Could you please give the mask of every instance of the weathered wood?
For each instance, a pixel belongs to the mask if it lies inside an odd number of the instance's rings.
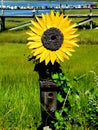
[[[34,18],[34,16],[32,15],[0,15],[0,18]]]
[[[84,22],[82,22],[82,24],[88,22],[89,20],[90,24],[90,29],[92,29],[93,23],[93,18],[94,18],[98,17],[98,14],[92,14],[92,8],[88,9],[90,10],[90,13],[88,14],[65,14],[64,17],[68,16],[70,18],[88,18],[88,21],[84,20]],[[35,15],[5,15],[0,15],[1,21],[1,31],[4,31],[5,29],[5,19],[8,18],[35,18]],[[36,15],[37,16],[41,18],[43,16],[39,15]],[[25,26],[24,24],[23,26]],[[81,24],[81,23],[80,22],[80,24]],[[78,25],[79,25],[79,24],[78,23]]]
[[[14,27],[10,28],[9,31],[17,30],[18,29],[28,26],[32,24],[31,22],[24,24]]]
[[[56,96],[59,89],[59,86],[55,83],[54,83],[51,81],[40,81],[40,85],[41,97],[42,111],[55,111],[57,108],[57,103]]]
[[[32,18],[36,17],[32,15],[0,15],[0,18],[4,18],[2,17],[7,18]],[[86,18],[90,16],[90,14],[68,14],[64,15],[64,17],[69,16],[71,18]],[[98,17],[98,14],[92,14],[92,17]],[[36,16],[41,17],[41,15],[36,15]]]
[[[75,27],[82,25],[88,22],[92,21],[92,18],[88,18],[88,19],[83,20],[77,23],[77,25]]]
[[[1,26],[1,31],[4,31],[5,29],[5,17],[2,17],[0,22]]]

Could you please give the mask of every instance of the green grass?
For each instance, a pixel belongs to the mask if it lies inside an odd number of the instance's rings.
[[[77,48],[75,53],[73,53],[73,55],[70,59],[69,61],[65,61],[65,62],[61,64],[62,68],[63,71],[65,75],[69,78],[71,82],[74,87],[76,86],[76,88],[79,92],[80,93],[84,94],[87,91],[93,88],[94,86],[95,85],[93,85],[95,81],[94,80],[94,75],[90,73],[92,72],[90,71],[94,71],[98,76],[98,52],[97,54],[98,45],[82,45],[78,48]],[[75,79],[80,79],[77,81],[73,79]],[[96,91],[98,91],[98,89],[95,87]]]
[[[89,14],[90,13],[90,9],[83,9],[75,10],[71,9],[69,10],[65,10],[65,14]],[[92,9],[92,13],[95,14],[97,14],[98,12],[98,10],[96,9]]]
[[[31,18],[10,18],[5,20],[5,25],[6,29],[12,28],[18,26],[22,25],[23,24],[27,23],[31,21]]]
[[[27,43],[28,34],[27,36],[26,32],[28,31],[24,30],[19,30],[17,31],[7,31],[0,33],[0,42],[2,43],[6,43],[4,42],[9,43],[20,43],[18,44],[23,43]]]
[[[26,28],[21,30],[13,31],[5,31],[1,33],[0,34],[0,129],[4,128],[7,130],[16,128],[18,130],[28,130],[30,125],[32,130],[36,130],[36,124],[39,125],[41,120],[40,101],[39,78],[39,77],[38,73],[34,71],[34,67],[35,67],[34,63],[32,61],[28,61],[28,57],[30,53],[26,45],[28,35],[25,33],[28,31],[28,27]],[[70,80],[72,84],[77,90],[80,94],[81,98],[81,102],[86,106],[87,101],[85,99],[85,92],[94,87],[94,77],[92,73],[89,71],[93,70],[98,76],[98,30],[95,29],[91,30],[85,30],[85,27],[84,30],[78,30],[79,35],[80,33],[79,39],[80,39],[79,43],[80,47],[76,49],[76,51],[70,59],[69,61],[65,60],[65,62],[61,63],[61,67],[64,73]],[[80,120],[84,117],[80,114],[80,113],[76,113],[79,114]],[[94,88],[97,93],[98,89]],[[11,23],[7,26],[11,27]],[[75,79],[80,79],[77,81],[73,80]],[[16,20],[15,25],[17,22]]]
[[[38,76],[37,72],[34,71],[34,64],[32,61],[28,61],[28,58],[29,52],[26,45],[24,44],[15,44],[11,43],[7,44],[8,43],[3,43],[1,44],[0,45],[0,129],[4,127],[8,130],[11,128],[13,129],[16,128],[19,130],[21,130],[24,128],[27,130],[29,125],[34,129],[32,130],[36,129],[35,124],[35,123],[39,124],[41,119],[40,114],[40,104],[39,87]],[[98,75],[98,55],[97,51],[98,49],[98,45],[80,45],[80,47],[76,49],[76,51],[70,59],[71,60],[63,62],[61,65],[63,71],[68,77],[71,80],[72,84],[77,86],[78,91],[83,92],[88,89],[92,87],[93,78],[92,77],[89,71],[93,69]],[[74,84],[73,78],[75,77],[79,77],[84,74],[86,74],[79,82],[79,84],[75,83]]]
[[[26,43],[25,44],[28,42],[27,39],[29,36],[25,33],[29,30],[27,29],[28,30],[23,30],[11,31],[7,31],[0,33],[0,43],[6,43],[4,42],[9,43],[20,43],[18,44],[24,43],[22,44]],[[79,44],[92,44],[90,45],[98,44],[98,36],[97,38],[98,34],[98,30],[97,29],[87,30],[84,28],[84,30],[78,30],[77,34],[78,32],[79,34],[79,40],[80,38]],[[85,36],[84,34],[85,32]]]
[[[38,75],[34,70],[34,64],[31,62],[29,62],[27,56],[28,56],[27,49],[26,45],[14,44],[0,44],[0,129],[5,128],[8,130],[11,128],[14,129],[15,127],[21,130],[24,128],[27,129],[29,125],[34,129],[36,121],[39,124],[41,118],[40,115],[40,105],[39,88]]]
[[[88,44],[94,45],[94,44],[98,45],[98,36],[97,38],[98,33],[98,29],[87,30],[85,29],[80,31],[79,32],[79,36],[80,42],[79,43],[83,45],[83,44],[87,44],[90,45]]]
[[[98,45],[80,45],[80,47],[76,49],[76,51],[70,59],[69,61],[65,61],[65,62],[61,64],[62,68],[63,72],[64,70],[65,75],[69,76],[73,81],[74,76],[75,77],[80,77],[80,76],[85,74],[88,75],[89,75],[91,70],[94,70],[98,75],[98,52],[97,54]]]

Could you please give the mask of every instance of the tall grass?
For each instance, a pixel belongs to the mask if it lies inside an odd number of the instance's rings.
[[[10,129],[14,129],[15,127],[21,130],[24,128],[26,129],[30,127],[34,129],[37,127],[35,127],[36,125],[34,124],[39,124],[40,122],[41,117],[40,116],[40,95],[39,88],[38,75],[35,71],[34,73],[34,64],[31,62],[29,62],[27,57],[28,55],[25,45],[15,44],[0,44],[0,130],[1,128]]]
[[[8,130],[16,128],[18,130],[28,130],[30,127],[32,130],[36,130],[36,128],[40,123],[41,119],[40,98],[40,92],[39,77],[38,73],[34,71],[35,64],[31,61],[28,61],[29,51],[26,46],[25,43],[27,43],[27,39],[28,35],[26,33],[27,30],[21,30],[19,31],[7,31],[0,33],[0,129],[4,128]],[[63,71],[71,81],[72,85],[75,86],[78,92],[81,93],[81,101],[85,108],[87,101],[84,93],[90,89],[94,86],[94,80],[93,76],[90,72],[92,69],[98,76],[98,39],[97,34],[98,36],[98,30],[79,30],[80,47],[76,49],[76,51],[70,59],[69,61],[65,60],[65,62],[60,64]],[[80,120],[84,119],[82,115],[77,111],[73,111],[78,113],[76,114],[79,114]],[[97,87],[96,89],[95,88],[96,92],[98,91]]]
[[[18,44],[23,43],[27,43],[28,34],[27,36],[26,32],[29,30],[27,28],[26,30],[22,30],[12,31],[7,31],[0,33],[0,44],[5,43],[20,43]],[[98,30],[97,29],[87,30],[83,29],[85,30],[78,30],[77,34],[78,32],[80,35],[79,36],[79,40],[80,38],[79,44],[92,44],[90,45],[98,44],[98,39],[97,34],[98,36]]]
[[[17,30],[19,31],[7,31],[0,33],[0,44],[5,43],[20,43],[18,44],[23,43],[27,43],[27,39],[28,35],[25,33],[28,31],[24,30],[19,30],[21,31]]]
[[[32,130],[36,129],[36,125],[39,125],[41,120],[40,104],[39,79],[38,75],[34,70],[34,64],[32,61],[28,61],[28,56],[29,52],[25,44],[11,44],[3,43],[1,44],[0,45],[0,129],[4,128],[8,129],[6,130],[17,128],[15,129],[21,130],[25,129],[26,130],[30,128],[30,126]],[[76,49],[76,51],[70,59],[69,61],[64,60],[66,61],[63,63],[61,63],[61,67],[64,73],[70,78],[73,85],[75,85],[79,92],[83,92],[89,88],[91,88],[93,83],[93,79],[90,73],[88,72],[93,69],[98,75],[98,52],[97,54],[98,46],[96,45],[80,45],[80,47]],[[77,83],[73,80],[75,77],[80,78],[78,77],[83,76],[79,82]],[[85,101],[81,101],[84,102],[85,104]]]
[[[5,25],[6,29],[12,28],[16,26],[19,26],[23,24],[27,23],[31,21],[31,18],[10,18],[5,20]]]
[[[79,34],[80,44],[84,45],[82,44],[89,44],[87,45],[91,44],[92,45],[97,44],[98,46],[98,36],[97,38],[98,33],[98,29],[87,30],[83,29],[85,30],[80,30],[79,32],[80,36]]]
[[[70,80],[74,87],[76,87],[77,90],[82,94],[88,90],[89,90],[94,87],[94,78],[92,74],[91,75],[91,71],[94,71],[98,76],[98,55],[97,51],[98,49],[98,45],[81,45],[80,47],[76,49],[76,51],[70,59],[69,61],[65,61],[65,62],[61,64],[62,69],[64,73]],[[97,90],[98,92],[98,89]],[[84,99],[85,101],[85,98]]]

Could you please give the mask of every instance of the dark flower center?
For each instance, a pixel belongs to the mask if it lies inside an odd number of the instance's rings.
[[[52,51],[54,51],[58,50],[61,46],[63,42],[64,38],[63,34],[62,33],[59,29],[53,27],[48,29],[43,33],[42,38],[42,40],[41,38],[44,47]]]

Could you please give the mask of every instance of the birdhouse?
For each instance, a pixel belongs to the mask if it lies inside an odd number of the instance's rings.
[[[57,108],[57,98],[56,100],[57,93],[59,89],[59,86],[55,83],[51,81],[40,81],[40,91],[41,99],[42,111],[49,111],[54,112]]]

